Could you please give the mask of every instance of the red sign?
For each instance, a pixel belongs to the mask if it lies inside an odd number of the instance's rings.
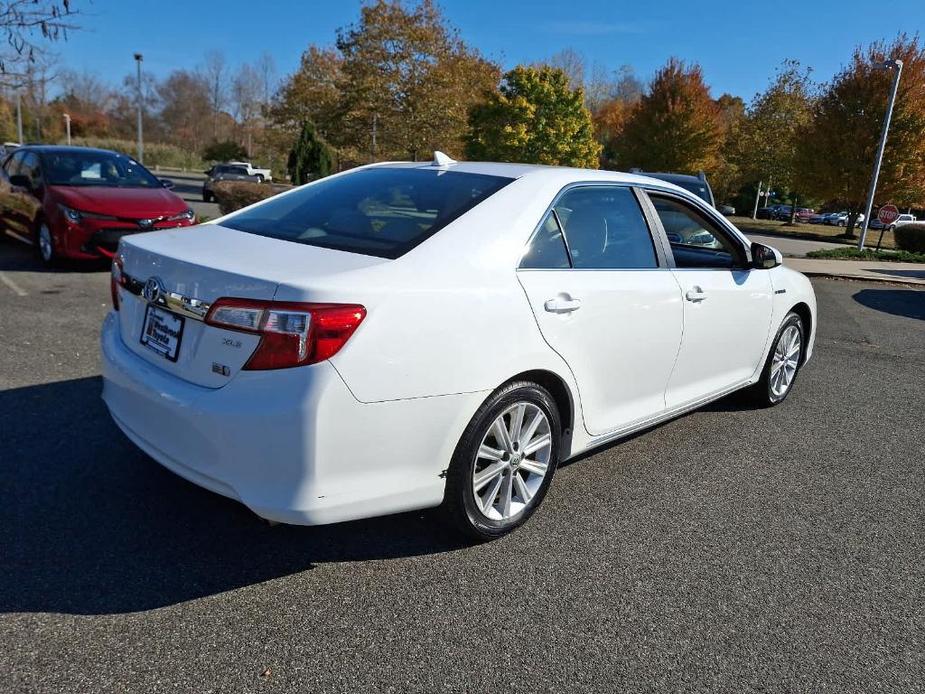
[[[883,206],[879,209],[878,216],[879,221],[885,225],[889,225],[897,219],[899,215],[899,211],[895,205],[888,204]]]

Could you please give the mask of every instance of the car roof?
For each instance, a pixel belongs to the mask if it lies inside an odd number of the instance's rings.
[[[69,152],[78,153],[85,153],[90,152],[95,153],[128,156],[121,153],[100,148],[60,145],[24,145],[17,148],[17,151],[33,151],[43,153],[65,153]]]
[[[528,178],[532,180],[543,179],[551,181],[576,182],[609,182],[633,185],[653,185],[689,192],[671,183],[661,179],[656,179],[642,174],[628,173],[616,171],[535,164],[460,161],[443,166],[436,166],[431,162],[383,162],[368,166],[375,167],[435,169],[458,172],[497,176],[515,179]]]

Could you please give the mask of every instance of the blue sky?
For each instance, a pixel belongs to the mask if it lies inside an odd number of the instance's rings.
[[[715,96],[727,91],[747,99],[764,87],[780,61],[792,57],[813,68],[814,79],[826,80],[848,61],[855,45],[893,36],[900,30],[913,33],[925,30],[925,0],[901,0],[896,2],[792,0],[765,2],[731,2],[687,1],[625,2],[621,0],[445,0],[439,2],[450,22],[460,30],[463,39],[506,67],[539,60],[570,46],[589,60],[613,68],[630,63],[645,80],[671,55],[700,63]],[[207,50],[222,50],[231,64],[255,60],[265,49],[274,57],[280,77],[294,70],[305,47],[311,43],[332,45],[336,29],[358,19],[359,0],[146,0],[71,0],[86,15],[79,21],[84,28],[55,49],[67,67],[94,72],[113,83],[134,70],[132,54],[138,50],[145,55],[145,69],[161,77],[175,68],[195,68]]]

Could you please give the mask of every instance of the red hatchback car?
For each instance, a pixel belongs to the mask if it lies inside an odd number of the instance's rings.
[[[113,256],[121,236],[159,229],[187,226],[195,224],[195,214],[182,199],[167,189],[173,185],[159,179],[130,157],[111,151],[79,147],[45,146],[24,146],[17,149],[3,161],[0,177],[0,221],[6,233],[35,246],[42,261],[48,265],[64,257],[88,260]]]

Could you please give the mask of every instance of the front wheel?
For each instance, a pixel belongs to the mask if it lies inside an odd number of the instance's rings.
[[[54,248],[54,244],[51,231],[46,221],[41,221],[36,232],[36,246],[39,257],[43,264],[47,267],[51,267],[57,264],[58,256]]]
[[[789,312],[777,333],[771,352],[768,357],[760,379],[751,389],[752,398],[759,406],[770,407],[779,404],[787,397],[793,386],[802,363],[805,346],[805,331],[802,320],[796,312]]]
[[[528,382],[515,382],[502,388],[491,396],[477,411],[457,445],[448,473],[443,509],[455,526],[470,538],[481,541],[498,538],[511,532],[528,520],[545,497],[558,463],[561,422],[556,404],[547,390],[536,384]]]

